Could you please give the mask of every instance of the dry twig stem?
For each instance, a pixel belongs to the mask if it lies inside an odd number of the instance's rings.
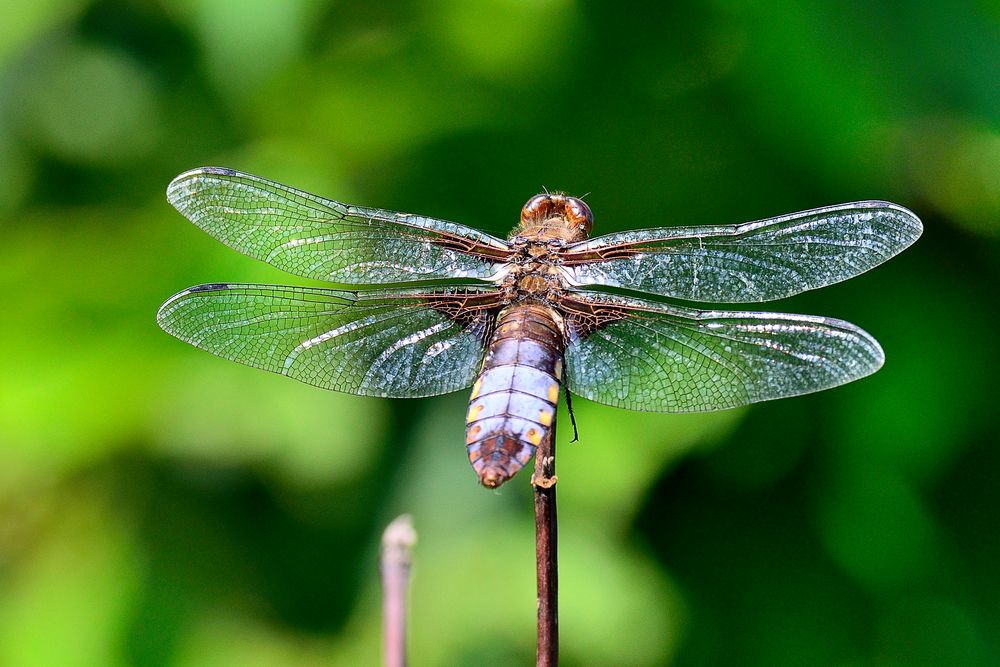
[[[411,517],[407,515],[401,515],[392,521],[383,532],[380,565],[383,595],[383,664],[387,667],[406,667],[406,609],[408,585],[412,559],[412,548],[417,540]]]
[[[535,453],[535,471],[531,481],[533,486],[536,534],[537,618],[537,640],[536,667],[553,667],[558,664],[558,582],[557,549],[556,487],[555,462],[555,423],[553,422],[549,435],[539,446]]]

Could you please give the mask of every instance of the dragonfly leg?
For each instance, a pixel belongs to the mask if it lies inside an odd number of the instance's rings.
[[[574,413],[573,411],[571,399],[571,393],[568,388],[564,384],[567,407],[574,433],[571,443],[578,441],[578,431]]]

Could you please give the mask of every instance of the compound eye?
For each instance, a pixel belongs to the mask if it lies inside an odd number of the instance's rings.
[[[565,205],[565,215],[568,221],[573,225],[583,230],[589,235],[592,228],[593,220],[592,212],[587,204],[579,198],[571,197],[567,197]]]
[[[553,204],[551,196],[547,194],[540,194],[529,199],[522,209],[521,216],[522,222],[545,219],[549,214]]]

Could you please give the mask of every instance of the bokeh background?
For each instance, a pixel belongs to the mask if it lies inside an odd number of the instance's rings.
[[[544,187],[589,195],[599,232],[651,226],[731,223],[857,199],[886,198],[916,210],[927,227],[916,247],[860,278],[772,305],[773,309],[836,316],[860,324],[882,341],[888,362],[875,377],[820,394],[709,415],[651,416],[575,401],[581,441],[571,445],[565,413],[559,446],[562,656],[566,665],[1000,665],[1000,453],[996,433],[1000,182],[1000,5],[969,0],[618,3],[598,0],[265,1],[261,0],[39,0],[0,8],[0,665],[375,665],[379,655],[378,538],[397,513],[412,513],[419,535],[412,593],[411,649],[414,665],[528,665],[534,652],[533,524],[527,474],[495,493],[478,487],[462,447],[466,393],[416,401],[382,401],[328,393],[214,358],[165,335],[153,322],[160,301],[190,284],[223,280],[305,283],[228,250],[188,223],[164,201],[165,184],[182,170],[210,163],[238,168],[341,200],[457,220],[502,236],[515,222],[521,203]]]

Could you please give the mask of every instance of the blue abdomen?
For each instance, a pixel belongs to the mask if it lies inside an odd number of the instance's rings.
[[[510,478],[528,462],[541,442],[551,435],[560,389],[564,343],[558,315],[548,307],[538,304],[518,304],[500,312],[496,329],[489,344],[481,373],[473,387],[467,421],[467,446],[470,460],[484,486],[497,487]]]

